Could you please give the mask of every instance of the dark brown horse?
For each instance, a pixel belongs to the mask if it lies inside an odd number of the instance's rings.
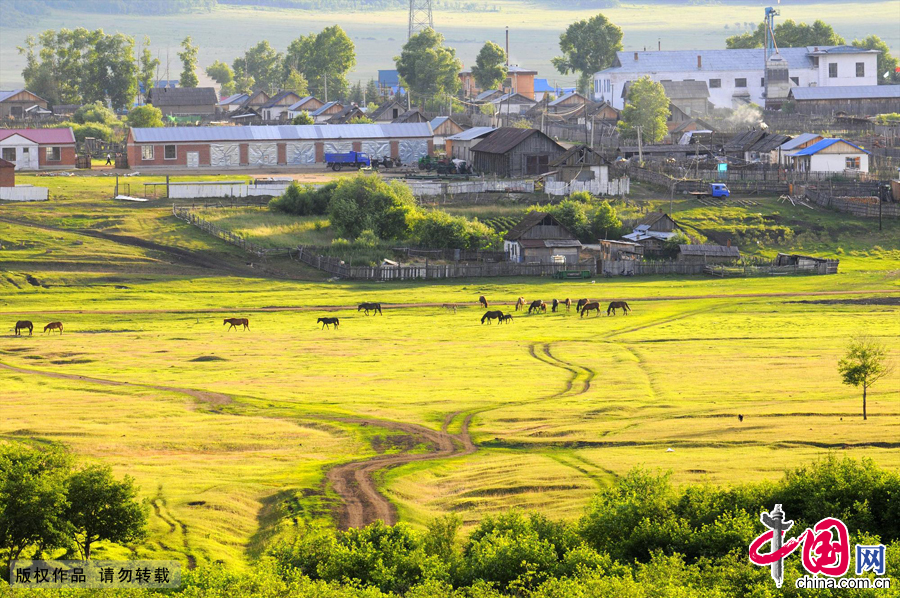
[[[44,327],[44,333],[49,331],[52,333],[53,330],[58,330],[61,335],[63,331],[63,325],[60,321],[56,321],[48,324]]]
[[[358,312],[363,310],[368,317],[369,311],[373,311],[373,316],[375,312],[383,316],[381,305],[380,303],[367,302],[358,305]]]
[[[14,332],[15,330],[15,335],[21,335],[21,330],[28,329],[29,335],[33,335],[33,329],[34,327],[32,322],[26,320],[16,321]]]
[[[339,327],[339,318],[335,317],[321,317],[317,319],[317,323],[323,323],[322,329],[334,324],[335,329]]]
[[[493,323],[490,321],[496,319],[502,324],[502,318],[504,314],[499,310],[497,311],[487,311],[481,319],[481,323],[484,324],[486,320],[489,324]]]
[[[614,301],[609,304],[607,311],[607,315],[610,315],[610,311],[615,316],[615,309],[621,308],[626,316],[630,308],[625,301]]]
[[[480,303],[482,307],[486,308],[488,307],[488,303],[485,297],[483,295],[479,297],[479,303]]]
[[[249,329],[249,322],[248,318],[228,318],[224,320],[223,324],[230,324],[229,331],[234,328],[241,326],[243,326],[244,331]]]
[[[596,311],[596,315],[599,316],[600,310],[600,306],[599,302],[591,302],[584,305],[581,310],[581,317],[583,317],[590,311]]]
[[[579,299],[576,306],[576,310],[579,314],[580,313],[582,309],[589,301],[588,299]]]
[[[504,314],[500,319],[500,323],[512,323],[514,317],[510,314]]]
[[[552,313],[556,313],[560,304],[558,300],[554,298],[552,302],[552,310],[551,308]]]
[[[520,296],[517,300],[515,307],[515,311],[519,311],[520,309],[524,310],[525,302],[524,297]]]
[[[528,309],[528,313],[531,314],[535,311],[539,311],[546,312],[546,303],[542,300],[534,300],[530,305]]]

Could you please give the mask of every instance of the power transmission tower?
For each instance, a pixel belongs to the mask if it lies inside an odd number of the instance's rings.
[[[434,29],[432,14],[432,0],[410,0],[409,7],[409,26],[408,37],[410,38],[418,32],[426,28]]]

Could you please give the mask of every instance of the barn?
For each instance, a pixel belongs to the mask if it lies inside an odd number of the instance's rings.
[[[730,245],[726,246],[710,244],[679,244],[679,252],[676,259],[683,262],[711,264],[728,263],[736,262],[742,258],[738,248]]]
[[[482,127],[474,127],[451,136],[445,139],[445,149],[447,156],[453,159],[460,159],[470,163],[472,157],[471,148],[496,129],[487,125]]]
[[[548,213],[535,211],[529,213],[507,233],[504,239],[504,250],[512,262],[553,264],[562,261],[569,266],[577,266],[581,244],[576,237]]]
[[[43,116],[49,114],[49,109],[48,102],[30,91],[23,89],[15,89],[17,90],[5,91],[0,90],[0,120],[5,120],[9,119],[18,120],[23,120],[27,118],[33,118],[39,115]]]
[[[75,138],[71,128],[48,128],[44,129],[0,129],[0,158],[15,164],[15,168],[20,171],[29,170],[74,169],[76,164],[76,157]]]
[[[159,109],[163,115],[185,115],[189,116],[200,115],[215,115],[219,101],[213,87],[180,88],[156,87],[150,89],[147,98],[147,103]]]
[[[417,162],[420,157],[433,154],[433,134],[429,123],[400,124],[283,125],[273,126],[131,128],[126,141],[130,168],[214,168],[218,171],[232,169],[323,164],[325,153],[361,151],[373,157],[388,156],[399,159],[405,164]]]
[[[536,129],[525,129],[513,127],[503,127],[493,132],[472,148],[473,166],[477,172],[507,177],[535,176],[548,172],[550,162],[562,155],[565,149],[551,138]]]
[[[435,137],[435,142],[436,146],[444,146],[446,138],[459,133],[463,132],[463,128],[449,116],[439,116],[430,121]]]

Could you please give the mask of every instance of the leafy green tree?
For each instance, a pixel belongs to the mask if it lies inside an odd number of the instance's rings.
[[[150,49],[150,38],[145,36],[143,43],[143,47],[140,59],[139,70],[139,83],[143,88],[145,96],[153,85],[156,79],[156,73],[160,63],[159,58],[154,58]]]
[[[617,239],[620,235],[622,225],[622,221],[618,216],[614,207],[610,205],[608,201],[604,201],[599,204],[592,219],[591,226],[595,239]]]
[[[619,125],[620,131],[627,137],[637,137],[637,127],[641,128],[642,142],[647,143],[655,143],[661,140],[667,133],[666,123],[670,114],[669,103],[662,84],[652,81],[649,76],[644,76],[631,85]]]
[[[864,421],[867,419],[867,390],[876,382],[892,371],[886,364],[887,351],[884,345],[868,337],[860,336],[851,341],[846,356],[839,361],[838,369],[844,384],[862,388],[863,394],[862,412]]]
[[[51,448],[36,450],[22,445],[2,443],[0,447],[0,550],[6,563],[19,558],[25,550],[31,547],[47,550],[62,546],[65,541],[66,524],[62,514],[67,503],[65,481],[70,465],[70,458],[59,449]]]
[[[127,122],[130,127],[135,128],[152,128],[163,127],[164,123],[162,119],[162,113],[160,109],[151,105],[145,105],[133,108],[129,113],[127,117]]]
[[[363,230],[372,230],[383,240],[403,239],[409,236],[411,220],[417,211],[415,200],[408,186],[400,182],[386,182],[380,176],[361,174],[350,178],[341,179],[332,196],[329,207],[329,216],[331,224],[338,233],[353,239],[359,236]]]
[[[475,64],[471,70],[476,83],[480,89],[486,90],[495,89],[499,89],[507,77],[506,54],[503,48],[491,41],[486,41],[477,56]]]
[[[589,93],[592,86],[591,81],[594,73],[611,65],[616,57],[616,52],[622,49],[622,30],[603,15],[599,14],[589,19],[576,22],[569,26],[564,33],[560,35],[560,48],[563,55],[550,60],[559,73],[579,72],[579,88],[582,93]]]
[[[76,110],[72,117],[73,121],[80,124],[93,123],[112,125],[117,123],[118,119],[114,112],[109,109],[98,101],[92,103],[83,105]]]
[[[71,127],[76,141],[82,142],[89,137],[106,141],[113,141],[117,135],[112,128],[105,124],[91,122],[83,124],[72,122],[64,122],[59,125],[61,127]]]
[[[68,506],[63,516],[70,527],[72,537],[75,541],[83,558],[89,561],[93,544],[100,541],[124,543],[142,540],[146,535],[147,509],[144,503],[137,501],[137,491],[132,478],[127,476],[121,480],[116,480],[108,466],[90,466],[71,475],[67,482]]]
[[[245,52],[244,56],[235,60],[232,66],[237,78],[245,77],[254,79],[253,88],[265,91],[270,94],[276,92],[290,72],[284,73],[283,68],[283,56],[272,47],[267,40],[262,40]]]
[[[818,19],[811,26],[805,23],[797,23],[790,18],[780,23],[776,24],[774,31],[776,41],[779,47],[795,47],[843,45],[845,42],[844,38],[836,34],[831,26]],[[764,46],[765,40],[765,23],[760,23],[757,28],[753,31],[735,35],[726,39],[726,48],[733,49],[760,48]]]
[[[380,99],[380,97],[377,80],[371,79],[367,84],[365,90],[365,105],[373,104],[377,104]]]
[[[302,73],[292,70],[283,83],[282,88],[287,91],[292,91],[301,97],[308,95],[308,82]]]
[[[460,86],[458,74],[462,65],[453,48],[443,46],[444,37],[429,27],[410,37],[403,47],[399,56],[395,57],[398,74],[413,97],[418,96],[423,99],[439,97],[455,94]]]
[[[453,216],[442,211],[430,211],[414,219],[412,226],[412,237],[416,244],[423,247],[436,248],[469,249],[474,250],[495,249],[502,245],[499,237],[488,226],[476,221],[470,221],[463,217]]]
[[[303,73],[309,83],[310,94],[323,98],[328,97],[334,98],[346,97],[348,89],[347,73],[356,65],[355,46],[349,37],[339,26],[335,25],[326,28],[317,34],[310,34],[294,40],[288,47],[284,61],[284,68],[295,69]]]
[[[292,120],[292,125],[310,125],[315,124],[314,118],[306,111],[302,111],[296,116]]]
[[[364,115],[360,115],[362,116],[357,116],[349,120],[347,124],[374,124],[374,121],[370,118]]]
[[[336,180],[317,188],[309,185],[302,185],[294,181],[281,196],[271,199],[268,205],[269,209],[273,211],[286,213],[300,216],[323,215],[327,213],[331,198],[337,185]]]
[[[184,88],[196,88],[199,82],[196,73],[198,62],[199,47],[193,44],[191,36],[187,36],[181,43],[182,51],[178,52],[178,56],[184,66],[179,81],[179,85]]]
[[[235,93],[234,73],[232,68],[226,63],[217,60],[206,69],[206,74],[220,85],[220,93],[225,96],[229,96]]]
[[[878,84],[900,84],[900,72],[898,72],[898,60],[892,53],[888,44],[876,35],[872,34],[861,40],[853,40],[852,45],[856,47],[881,51],[880,52],[877,59],[877,78]]]

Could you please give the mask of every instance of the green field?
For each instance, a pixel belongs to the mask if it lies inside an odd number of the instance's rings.
[[[302,280],[269,277],[245,264],[248,257],[172,217],[165,203],[130,204],[104,199],[110,180],[73,178],[43,179],[61,199],[46,204],[0,205],[0,374],[5,414],[0,423],[2,441],[62,444],[87,461],[110,463],[118,475],[131,474],[153,504],[150,539],[136,554],[243,566],[293,519],[330,524],[341,504],[323,476],[332,465],[381,455],[424,454],[434,449],[418,435],[396,430],[394,422],[462,435],[465,418],[477,450],[469,455],[410,463],[376,473],[376,482],[404,520],[418,526],[437,513],[458,513],[468,527],[484,515],[515,507],[535,509],[553,517],[576,518],[594,492],[637,465],[672,470],[676,484],[726,484],[779,478],[783,470],[831,453],[870,457],[883,467],[900,469],[900,397],[896,372],[869,391],[869,421],[862,421],[859,392],[841,384],[835,367],[851,335],[866,331],[889,345],[894,364],[900,356],[900,259],[895,222],[879,235],[870,222],[763,200],[757,209],[678,204],[677,218],[720,231],[747,225],[756,235],[765,225],[750,226],[752,214],[778,215],[817,234],[762,246],[761,253],[797,247],[823,254],[844,250],[839,275],[730,279],[656,277],[570,282],[529,279],[456,280],[443,283],[367,284],[326,280],[292,261],[271,266]],[[480,325],[476,299],[483,294],[493,303],[538,298],[627,299],[634,311],[628,316],[579,318],[575,312],[516,317],[511,325]],[[390,304],[381,316],[364,316],[353,307],[366,299]],[[250,318],[250,331],[227,331],[220,320],[233,315]],[[36,322],[35,336],[13,337],[12,324],[23,317]],[[41,335],[42,325],[58,318],[67,326],[64,335]],[[314,320],[326,314],[341,318],[339,330],[321,330]],[[100,545],[95,558],[128,554],[126,548]],[[456,212],[490,216],[491,208],[457,206]],[[178,248],[200,255],[198,262],[180,262]],[[443,303],[461,304],[455,314],[438,307]],[[129,239],[144,239],[158,245],[138,246]]]
[[[181,67],[176,55],[181,40],[189,34],[200,47],[200,67],[205,67],[218,59],[231,63],[235,57],[264,38],[282,52],[293,39],[336,23],[347,31],[357,48],[357,66],[350,76],[351,81],[375,78],[378,69],[394,69],[393,61],[407,37],[407,11],[388,10],[330,13],[314,11],[255,9],[220,6],[211,13],[152,17],[144,16],[56,12],[41,18],[31,29],[4,29],[0,41],[0,88],[9,89],[21,84],[24,59],[15,52],[27,36],[48,29],[86,27],[130,34],[139,42],[147,34],[162,63],[161,78],[177,78]],[[574,85],[575,76],[556,73],[549,60],[559,53],[559,34],[573,21],[587,18],[600,11],[588,9],[560,9],[522,1],[500,0],[489,5],[501,7],[499,12],[462,12],[440,8],[434,11],[434,24],[468,67],[486,39],[502,43],[507,25],[510,29],[510,54],[512,63],[534,68],[554,85]],[[686,1],[660,5],[624,2],[618,7],[601,11],[624,31],[623,45],[626,50],[651,49],[660,46],[666,50],[724,48],[726,37],[745,30],[735,24],[762,22],[764,5],[758,3],[686,5]],[[900,37],[896,25],[899,9],[897,0],[854,1],[852,11],[843,3],[815,3],[781,7],[782,18],[810,23],[819,18],[832,25],[848,42],[874,33],[884,39],[896,54],[900,49]],[[169,76],[164,76],[168,61]]]

